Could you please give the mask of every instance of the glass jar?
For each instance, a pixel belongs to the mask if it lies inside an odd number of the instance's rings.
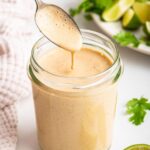
[[[32,82],[36,116],[37,124],[38,138],[40,146],[42,150],[108,150],[110,147],[112,139],[112,132],[115,113],[117,97],[117,84],[123,70],[120,58],[119,52],[116,47],[110,39],[103,35],[99,33],[93,31],[87,30],[81,30],[82,35],[83,39],[83,45],[93,48],[103,53],[113,61],[112,66],[106,70],[98,74],[92,76],[82,77],[69,77],[59,76],[51,73],[46,70],[40,66],[38,59],[49,51],[54,49],[56,46],[44,37],[39,40],[33,47],[29,65],[28,68],[28,75]]]

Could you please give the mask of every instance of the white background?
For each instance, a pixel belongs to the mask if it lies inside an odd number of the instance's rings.
[[[127,116],[125,114],[125,105],[128,100],[134,97],[139,97],[143,96],[150,99],[150,56],[144,55],[133,51],[127,48],[120,48],[119,48],[124,65],[124,73],[122,78],[119,84],[119,97],[116,116],[114,135],[113,142],[111,150],[123,150],[126,146],[138,143],[143,143],[150,144],[150,113],[147,115],[143,124],[139,126],[135,126],[128,122]],[[34,112],[34,108],[32,98],[28,98],[27,100],[19,102],[18,108],[19,122],[19,133],[18,131],[19,138],[17,148],[17,150],[39,150],[39,149],[36,137],[36,129]],[[91,29],[100,32],[102,31],[93,23],[85,20],[82,15],[75,18],[76,21],[80,28]],[[49,0],[49,2],[54,3],[58,5],[67,10],[71,7],[75,7],[81,0],[75,0]]]

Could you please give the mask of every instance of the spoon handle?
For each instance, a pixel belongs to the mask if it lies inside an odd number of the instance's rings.
[[[44,4],[42,1],[43,0],[35,0],[35,1],[37,5],[37,7],[39,7]]]

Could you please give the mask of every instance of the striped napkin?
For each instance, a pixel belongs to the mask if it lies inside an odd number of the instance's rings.
[[[29,57],[32,45],[35,41],[35,36],[36,28],[34,24],[34,18],[33,20],[35,9],[35,5],[33,0],[0,0],[0,150],[16,150],[17,134],[17,123],[16,102],[24,99],[31,94],[30,82],[27,76],[26,71],[26,67],[27,61]]]

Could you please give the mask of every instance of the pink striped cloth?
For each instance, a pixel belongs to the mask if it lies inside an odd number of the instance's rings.
[[[33,0],[0,0],[0,150],[16,150],[17,134],[17,122],[16,103],[18,100],[22,100],[30,94],[31,94],[30,82],[26,74],[26,67],[27,61],[29,57],[32,45],[34,40],[35,43],[34,32],[35,27],[33,18],[35,10],[35,5]]]

